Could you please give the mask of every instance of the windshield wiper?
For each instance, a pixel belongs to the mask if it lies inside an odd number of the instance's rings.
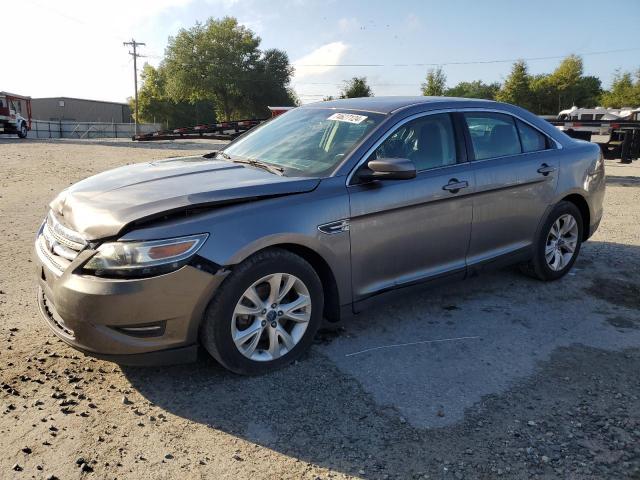
[[[279,176],[284,176],[284,168],[258,160],[253,159],[237,158],[230,159],[230,160],[235,163],[247,164],[256,167],[261,168]]]
[[[275,174],[282,176],[284,175],[284,168],[258,160],[239,157],[233,157],[221,150],[218,150],[204,155],[205,158],[213,158],[218,156],[235,163],[247,164],[259,168],[261,168]]]

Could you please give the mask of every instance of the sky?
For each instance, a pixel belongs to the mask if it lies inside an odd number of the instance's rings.
[[[160,62],[169,36],[210,17],[233,16],[261,37],[261,49],[276,48],[286,51],[295,68],[292,85],[303,103],[321,100],[325,96],[338,94],[344,81],[354,76],[366,76],[376,95],[418,95],[427,70],[441,64],[450,87],[461,81],[482,80],[486,82],[501,81],[508,75],[513,59],[526,58],[531,73],[551,72],[557,65],[561,57],[573,53],[583,55],[586,74],[599,76],[607,87],[616,69],[634,71],[640,68],[640,0],[615,0],[615,12],[607,12],[606,2],[587,0],[572,1],[532,0],[394,0],[108,0],[21,0],[12,7],[11,21],[3,22],[1,30],[5,39],[0,68],[0,90],[36,97],[64,96],[123,102],[133,94],[133,62],[123,42],[133,38],[147,44],[139,49],[146,57],[138,60],[156,65]]]

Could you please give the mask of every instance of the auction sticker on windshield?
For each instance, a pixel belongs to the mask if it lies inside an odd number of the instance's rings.
[[[327,120],[332,120],[346,122],[356,124],[360,123],[367,119],[367,116],[359,115],[355,114],[341,113],[333,113]]]

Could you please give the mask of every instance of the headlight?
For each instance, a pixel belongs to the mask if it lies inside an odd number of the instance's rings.
[[[188,236],[168,239],[139,242],[110,242],[102,244],[98,249],[96,253],[83,267],[86,272],[99,276],[132,277],[146,277],[174,271],[185,265],[204,243],[209,234],[199,234]]]

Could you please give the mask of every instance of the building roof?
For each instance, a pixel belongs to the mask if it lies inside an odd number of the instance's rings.
[[[420,104],[449,104],[453,105],[459,102],[485,104],[495,104],[495,102],[487,100],[451,97],[411,96],[383,96],[381,97],[368,97],[340,99],[322,102],[318,102],[305,105],[302,107],[309,108],[335,108],[366,111],[385,114],[391,113],[402,108]]]
[[[68,100],[88,102],[97,103],[111,104],[116,105],[121,105],[128,106],[128,103],[124,102],[119,102],[99,100],[89,99],[85,99],[73,97],[58,96],[60,97],[41,97],[33,98],[33,100]]]

